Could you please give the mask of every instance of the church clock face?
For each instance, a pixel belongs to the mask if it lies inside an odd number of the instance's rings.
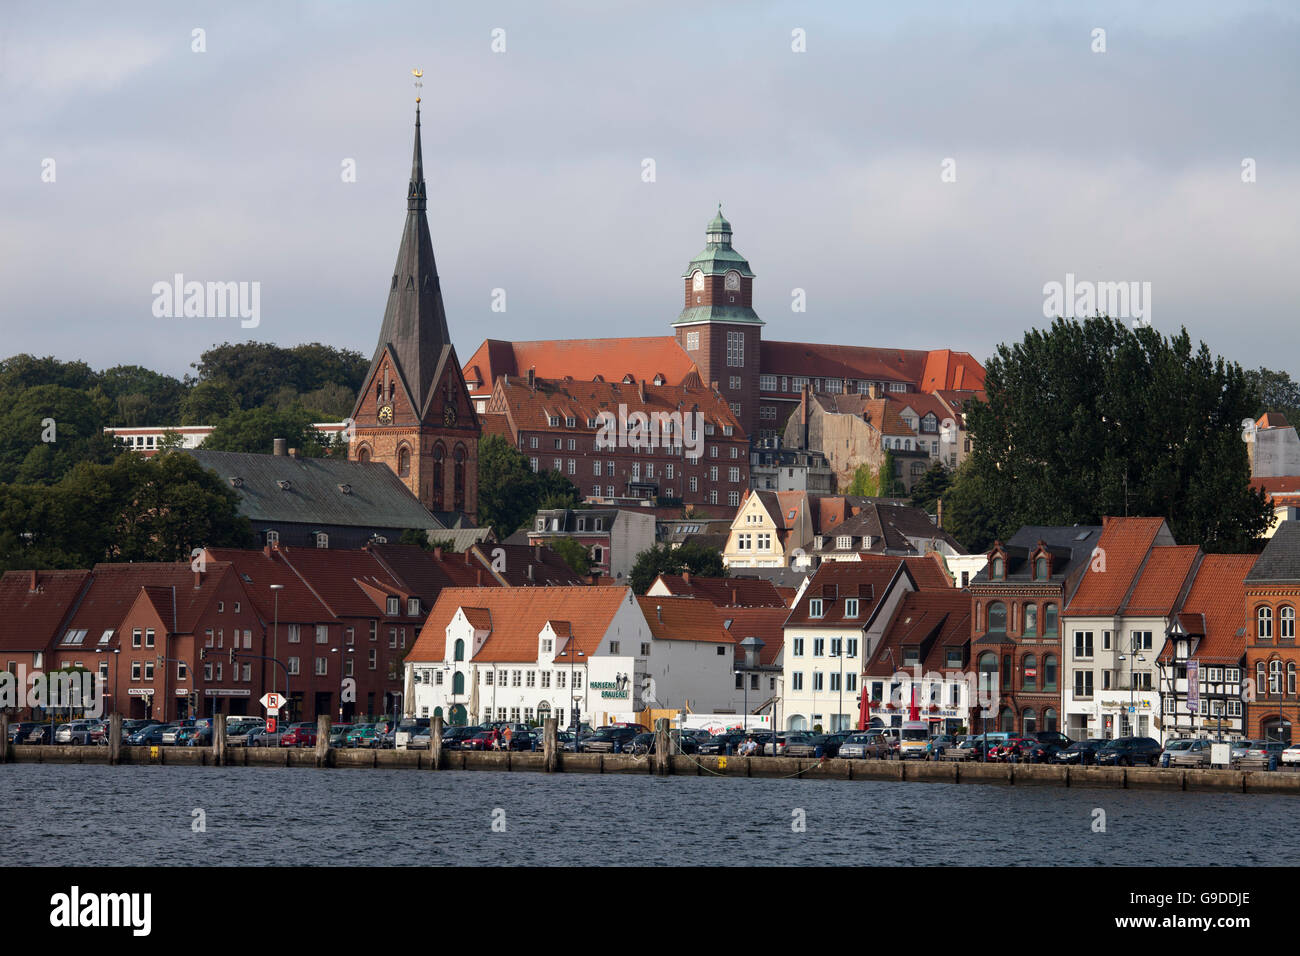
[[[378,420],[381,424],[391,424],[393,420],[393,407],[390,405],[385,405],[379,409]]]
[[[457,411],[455,406],[451,405],[447,405],[444,409],[443,418],[445,425],[450,426],[455,425],[457,420]]]
[[[740,275],[736,272],[728,272],[725,277],[725,288],[730,291],[738,290],[740,286]]]

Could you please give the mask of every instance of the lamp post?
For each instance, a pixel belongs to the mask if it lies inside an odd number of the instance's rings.
[[[569,687],[574,699],[574,706],[571,711],[570,718],[573,732],[575,736],[575,749],[577,739],[579,718],[580,714],[579,703],[582,695],[577,694],[574,682],[576,674],[576,658],[586,656],[582,650],[573,647],[574,653],[570,654],[570,650],[567,646],[565,651],[559,652],[558,657],[568,658],[571,666],[571,671]]]
[[[278,662],[278,604],[279,592],[284,589],[284,585],[280,584],[271,584],[270,589],[273,594],[274,603],[273,634],[273,651],[272,658]],[[286,668],[285,683],[285,695],[286,703],[288,700],[288,677]]]
[[[759,653],[766,643],[759,638],[752,636],[741,640],[740,645],[744,652],[744,666],[737,672],[741,675],[744,692],[744,712],[742,722],[742,730],[748,731],[748,718],[749,714],[747,702],[747,695],[749,683],[744,669],[757,668]]]
[[[337,648],[331,648],[331,653],[340,653],[340,690],[339,713],[339,721],[343,722],[344,713],[343,690],[343,682],[348,675],[346,673],[346,666],[344,662],[349,659],[345,656],[354,653],[355,647],[342,645]]]
[[[120,648],[114,647],[111,652],[113,656],[110,660],[110,668],[109,685],[111,692],[103,696],[112,697],[112,702],[114,709],[116,706],[116,694],[115,696],[116,684],[117,660],[120,653]],[[96,647],[96,654],[106,653],[108,649],[100,647]],[[109,714],[113,713],[115,711],[110,709]]]
[[[1128,722],[1129,736],[1133,736],[1133,728],[1135,712],[1134,683],[1133,678],[1135,661],[1145,663],[1146,659],[1136,653],[1136,637],[1133,637],[1131,645],[1132,649],[1129,655],[1120,655],[1118,659],[1122,662],[1127,659],[1130,666],[1129,682],[1130,686],[1130,706],[1128,716]]]

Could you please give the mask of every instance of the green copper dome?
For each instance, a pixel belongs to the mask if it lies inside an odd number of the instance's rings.
[[[729,234],[732,232],[731,225],[722,215],[721,203],[719,202],[718,211],[714,218],[710,221],[706,228],[706,233],[725,233]]]

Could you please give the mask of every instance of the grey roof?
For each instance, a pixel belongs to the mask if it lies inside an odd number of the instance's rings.
[[[1300,581],[1300,522],[1288,520],[1282,522],[1245,578],[1245,583],[1272,582],[1289,582]]]
[[[376,528],[442,528],[436,518],[424,508],[389,467],[383,463],[186,449],[181,452],[192,456],[206,469],[212,470],[241,496],[240,512],[252,521],[349,526]]]
[[[450,340],[426,213],[426,186],[423,173],[419,110],[417,105],[412,169],[408,189],[408,209],[377,348],[365,381],[371,380],[385,352],[391,350],[394,365],[412,406],[422,417],[427,410],[436,382],[451,353]],[[355,418],[365,395],[360,395],[353,414]]]
[[[828,546],[822,550],[833,551],[834,539],[839,536],[871,536],[883,542],[883,548],[892,551],[913,551],[912,538],[940,539],[960,553],[965,553],[965,548],[945,530],[938,527],[923,509],[908,505],[891,504],[880,500],[869,500],[861,505],[863,510],[858,514],[850,517],[837,526],[822,533]]]
[[[1027,583],[1032,581],[1032,569],[1028,558],[1041,539],[1053,557],[1050,581],[1059,583],[1069,576],[1081,563],[1088,561],[1100,538],[1102,530],[1101,526],[1023,526],[1002,546],[1007,555],[1006,580],[995,583]],[[990,569],[987,565],[972,579],[971,583],[990,583]]]

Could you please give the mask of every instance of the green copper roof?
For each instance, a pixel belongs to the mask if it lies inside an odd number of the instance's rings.
[[[683,310],[673,324],[680,325],[708,322],[719,322],[761,325],[765,324],[751,307],[713,305],[689,307]]]
[[[705,230],[710,233],[717,232],[724,232],[729,233],[732,231],[730,223],[723,217],[720,203],[719,202],[718,212],[708,225]]]
[[[682,277],[690,277],[697,269],[708,275],[718,275],[733,270],[737,271],[743,276],[751,278],[755,277],[746,259],[729,246],[710,244],[692,259]]]

